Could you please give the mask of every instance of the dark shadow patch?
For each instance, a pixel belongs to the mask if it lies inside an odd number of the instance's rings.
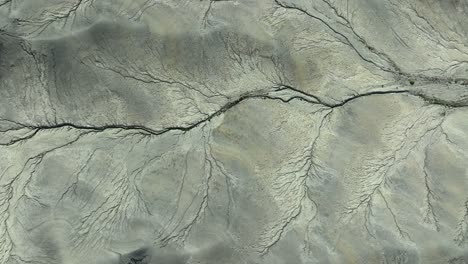
[[[143,248],[136,250],[129,253],[121,256],[121,259],[119,263],[126,264],[149,264],[151,260],[151,252],[147,249],[149,248]]]

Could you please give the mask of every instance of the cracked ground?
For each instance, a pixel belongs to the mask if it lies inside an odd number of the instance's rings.
[[[468,0],[34,0],[0,0],[0,264],[224,264],[405,263],[468,264]]]

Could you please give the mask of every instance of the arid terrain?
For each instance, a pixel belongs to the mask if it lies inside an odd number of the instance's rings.
[[[468,264],[468,0],[53,0],[0,0],[0,264],[313,264],[317,263]]]

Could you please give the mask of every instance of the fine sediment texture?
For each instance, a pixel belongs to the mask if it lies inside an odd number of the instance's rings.
[[[116,264],[205,264],[420,263],[468,264],[468,0],[227,0],[0,0],[0,264],[73,264],[83,263]]]

